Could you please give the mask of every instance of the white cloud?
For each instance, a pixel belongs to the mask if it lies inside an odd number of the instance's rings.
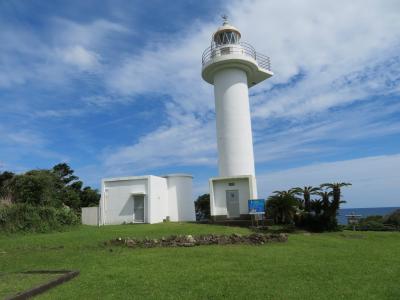
[[[102,61],[101,52],[112,48],[112,39],[122,34],[132,34],[132,32],[120,24],[100,19],[85,24],[57,18],[49,22],[49,31],[43,31],[40,36],[34,31],[29,29],[0,23],[1,28],[0,35],[0,87],[9,88],[29,82],[37,83],[48,87],[57,84],[66,86],[70,79],[78,76],[82,79],[82,74],[73,70],[71,66],[77,67],[81,71],[101,71]]]
[[[285,190],[293,187],[310,185],[317,186],[322,183],[331,182],[349,182],[353,185],[347,188],[343,188],[343,199],[348,202],[343,207],[371,207],[394,206],[400,206],[400,197],[396,191],[400,185],[400,176],[398,171],[400,168],[400,154],[383,156],[367,157],[357,159],[317,164],[274,172],[268,172],[258,175],[257,180],[260,196],[266,197],[276,190]]]
[[[94,70],[100,66],[100,55],[83,47],[79,45],[75,45],[64,49],[60,49],[57,51],[62,59],[65,63],[70,64],[77,67],[81,70],[86,71]]]
[[[103,46],[107,43],[109,37],[118,34],[134,34],[131,28],[127,28],[121,24],[102,19],[97,19],[92,22],[84,23],[75,22],[67,19],[54,18],[55,27],[54,38],[56,44],[63,45],[74,45],[76,44],[81,45],[86,48],[97,48]]]
[[[8,145],[16,145],[22,147],[43,146],[46,141],[44,137],[28,129],[27,130],[23,130],[15,128],[10,128],[0,124],[0,131],[1,141],[3,146]]]
[[[61,109],[57,110],[53,109],[37,111],[36,111],[30,114],[34,117],[45,118],[61,118],[65,117],[78,116],[83,114],[84,110],[77,108],[73,108],[71,109]]]
[[[131,146],[126,146],[115,149],[111,149],[104,154],[105,165],[115,172],[117,171],[124,174],[128,171],[142,172],[154,168],[173,165],[177,166],[204,165],[216,164],[215,151],[216,148],[213,124],[212,122],[205,125],[193,115],[183,115],[176,111],[176,107],[171,104],[168,110],[172,123],[165,125],[148,135],[141,137],[138,142]]]

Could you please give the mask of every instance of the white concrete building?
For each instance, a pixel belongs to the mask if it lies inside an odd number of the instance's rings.
[[[175,221],[195,221],[195,215],[192,191],[192,176],[187,174],[172,174],[163,176],[155,176],[151,175],[128,177],[110,178],[102,180],[101,195],[99,210],[99,224],[104,225],[128,223],[158,223],[166,220]]]
[[[257,199],[257,190],[255,172],[251,123],[248,89],[273,75],[270,69],[270,61],[268,57],[258,53],[251,45],[240,41],[241,35],[238,29],[229,25],[225,17],[223,25],[213,34],[211,45],[204,52],[202,58],[202,78],[207,82],[214,85],[218,155],[219,177],[211,178],[209,182],[210,188],[210,198],[211,216],[216,219],[244,217],[248,215],[248,199]]]

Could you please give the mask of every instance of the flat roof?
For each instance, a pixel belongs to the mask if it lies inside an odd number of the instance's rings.
[[[118,181],[134,180],[139,179],[147,179],[152,175],[143,175],[139,176],[127,176],[121,177],[107,178],[103,178],[102,180],[103,182]]]
[[[166,177],[164,178],[169,177],[189,177],[193,178],[193,175],[185,173],[171,173],[173,174],[168,174],[160,176],[161,177]]]

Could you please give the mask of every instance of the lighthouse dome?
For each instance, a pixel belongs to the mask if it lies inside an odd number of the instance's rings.
[[[241,35],[239,30],[233,26],[229,24],[228,24],[227,20],[225,20],[222,26],[221,25],[213,35],[213,41],[217,46],[221,45],[230,44],[238,44],[240,41]]]

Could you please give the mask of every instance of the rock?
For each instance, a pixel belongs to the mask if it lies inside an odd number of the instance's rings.
[[[193,237],[192,235],[187,235],[186,238],[187,242],[191,243],[195,243],[196,241]]]
[[[286,242],[288,239],[288,235],[284,233],[280,233],[278,236],[278,241],[282,242]]]
[[[135,247],[137,244],[138,243],[134,240],[132,239],[129,239],[125,240],[125,242],[126,246],[131,247]]]

